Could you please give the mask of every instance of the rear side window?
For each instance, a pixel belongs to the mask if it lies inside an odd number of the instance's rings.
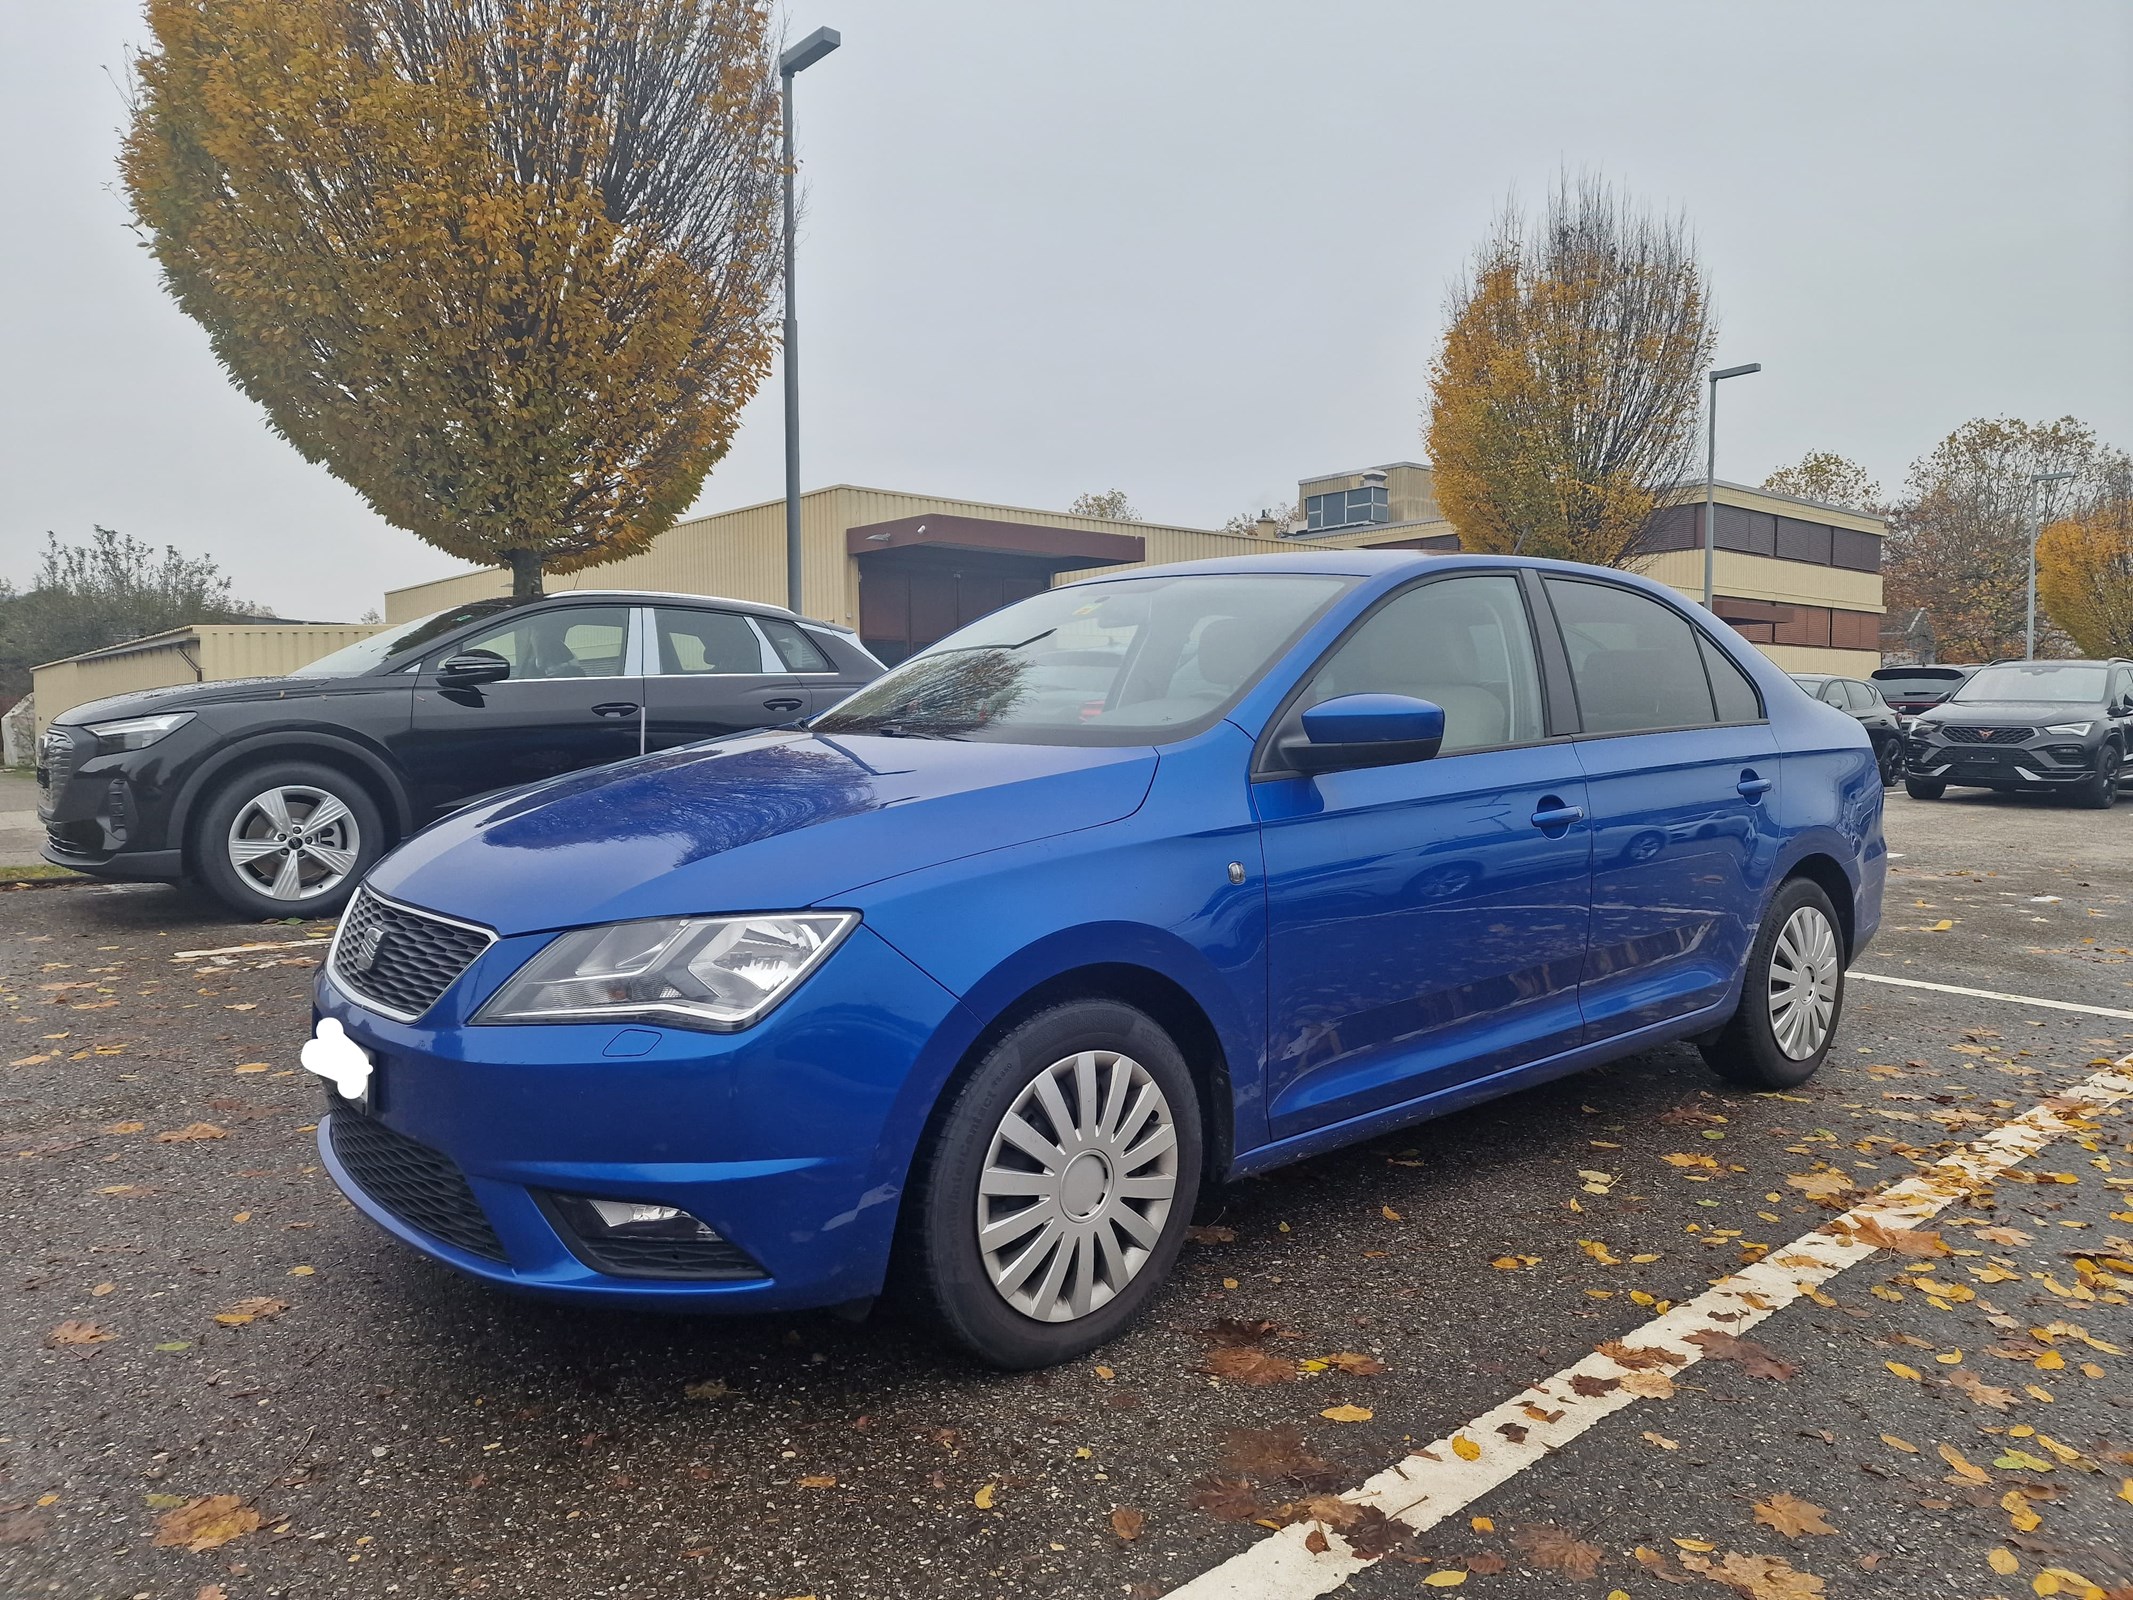
[[[1645,596],[1613,585],[1570,579],[1546,578],[1544,582],[1561,628],[1584,728],[1587,733],[1620,733],[1705,725],[1718,721],[1697,632],[1684,616]]]
[[[770,640],[787,670],[795,672],[814,673],[832,672],[834,668],[820,648],[796,625],[776,618],[757,618],[758,623]]]
[[[766,671],[761,643],[747,619],[735,613],[660,607],[654,609],[654,629],[658,644],[659,672],[663,675],[759,675]]]
[[[1718,720],[1723,723],[1742,723],[1759,721],[1764,717],[1760,699],[1753,683],[1729,655],[1707,636],[1698,631],[1698,639],[1715,701]]]
[[[1870,712],[1876,709],[1876,697],[1872,689],[1862,683],[1851,680],[1845,680],[1845,688],[1850,704],[1850,710],[1861,713]]]

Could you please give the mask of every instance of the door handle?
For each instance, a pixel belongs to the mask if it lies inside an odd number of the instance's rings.
[[[633,716],[638,713],[639,707],[637,703],[608,702],[592,706],[591,711],[593,715],[608,718],[619,718]]]
[[[1760,776],[1752,769],[1745,769],[1737,785],[1737,792],[1753,803],[1774,787],[1774,780]]]
[[[1585,817],[1584,807],[1564,804],[1556,797],[1550,796],[1545,798],[1530,819],[1534,826],[1543,830],[1558,828],[1566,829]]]
[[[805,702],[798,698],[771,698],[762,702],[766,710],[785,712],[800,710]]]

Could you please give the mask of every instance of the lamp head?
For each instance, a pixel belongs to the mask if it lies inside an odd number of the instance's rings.
[[[824,27],[816,30],[797,44],[784,51],[779,58],[779,70],[782,76],[790,77],[812,65],[839,47],[842,37],[836,29]]]

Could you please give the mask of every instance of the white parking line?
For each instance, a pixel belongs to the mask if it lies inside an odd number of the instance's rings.
[[[2091,1115],[2133,1095],[2133,1055],[2126,1056],[1916,1175],[1895,1185],[1632,1332],[1621,1341],[1633,1350],[1658,1350],[1678,1359],[1652,1370],[1674,1374],[1704,1358],[1707,1350],[1690,1340],[1697,1334],[1741,1334],[1878,1249],[1855,1236],[1866,1223],[1912,1228],[2073,1129],[2068,1118]],[[1357,1507],[1373,1507],[1416,1531],[1433,1527],[1639,1398],[1622,1381],[1638,1382],[1637,1369],[1595,1352],[1407,1457],[1340,1498]],[[1312,1521],[1289,1525],[1171,1592],[1171,1600],[1301,1600],[1333,1592],[1372,1562],[1354,1555],[1340,1533]],[[1581,1394],[1573,1383],[1582,1376],[1588,1390],[1610,1385],[1596,1394]]]
[[[2121,1019],[2133,1020],[2133,1010],[2111,1008],[1924,981],[1851,969],[1846,975],[1848,979],[2014,1003],[2035,1007]]]

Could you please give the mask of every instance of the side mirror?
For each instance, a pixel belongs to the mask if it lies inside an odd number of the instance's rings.
[[[1335,697],[1303,711],[1301,735],[1283,739],[1278,747],[1283,758],[1293,769],[1308,774],[1419,762],[1437,755],[1445,733],[1445,713],[1436,703],[1398,694],[1368,693]]]
[[[488,650],[474,649],[447,657],[437,668],[436,677],[440,685],[451,688],[465,688],[508,679],[511,675],[511,664],[501,655]]]

